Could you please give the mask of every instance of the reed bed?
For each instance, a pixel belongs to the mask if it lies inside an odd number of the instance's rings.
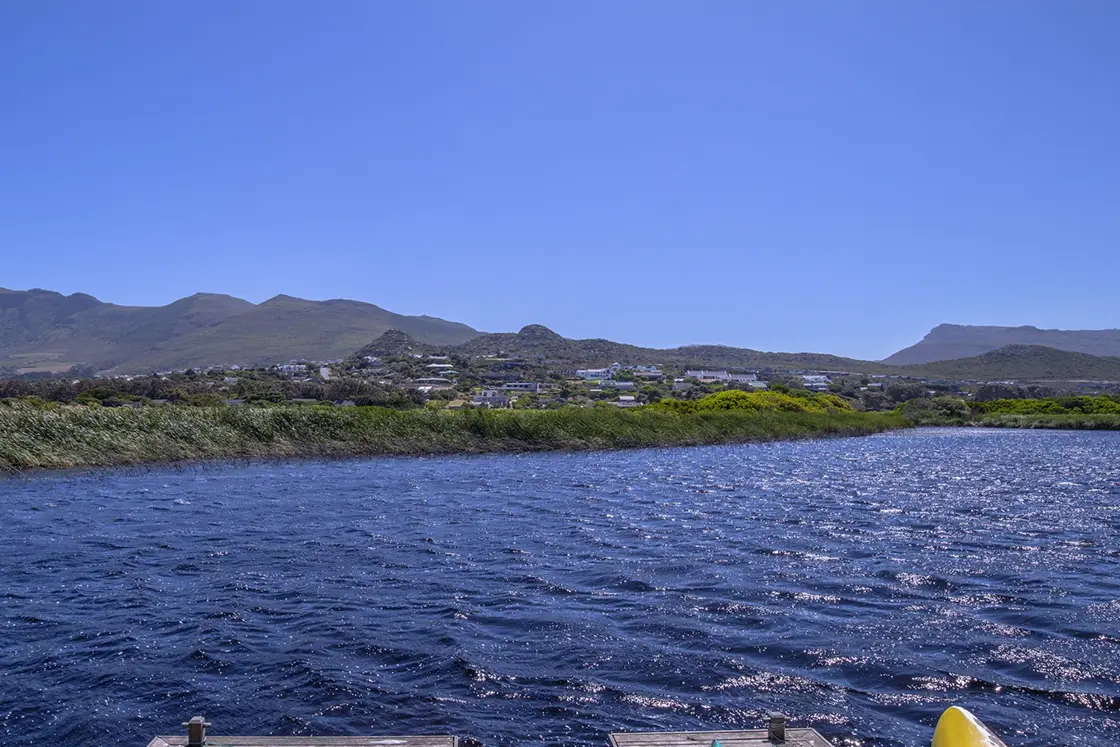
[[[974,421],[976,425],[987,427],[1032,429],[1106,430],[1120,430],[1120,415],[1110,414],[1021,414],[1000,413],[981,416]]]
[[[0,470],[126,465],[218,459],[438,454],[513,451],[607,449],[751,442],[820,437],[865,435],[907,426],[899,415],[883,413],[824,413],[724,411],[690,414],[651,409],[470,410],[466,411],[396,410],[373,407],[230,407],[94,408],[76,407],[0,407]]]

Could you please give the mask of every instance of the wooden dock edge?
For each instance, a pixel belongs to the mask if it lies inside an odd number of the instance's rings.
[[[826,738],[813,728],[787,728],[779,735],[768,729],[671,732],[635,732],[613,733],[609,735],[610,747],[712,747],[717,741],[721,747],[774,747],[779,744],[788,747],[834,747]]]
[[[157,736],[146,747],[195,747],[200,744],[206,747],[458,747],[458,737],[450,735],[437,735],[320,737],[219,736],[204,736],[202,742],[191,742],[187,736]]]
[[[777,744],[792,747],[834,747],[819,732],[811,728],[787,728],[787,718],[776,713],[771,715],[766,729],[668,732],[617,732],[608,734],[609,747],[772,747]],[[451,735],[363,736],[334,737],[207,736],[206,729],[211,725],[199,715],[182,725],[188,728],[187,736],[156,736],[147,747],[459,747],[459,738]]]

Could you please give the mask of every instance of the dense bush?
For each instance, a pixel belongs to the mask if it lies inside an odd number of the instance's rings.
[[[752,412],[775,412],[832,413],[853,412],[853,408],[843,399],[833,394],[811,393],[803,390],[788,394],[774,391],[752,392],[737,390],[728,390],[706,396],[698,400],[686,401],[671,399],[664,399],[654,405],[650,405],[647,409],[665,409],[681,413],[700,413],[730,410]]]
[[[977,412],[987,414],[1003,413],[1008,414],[1120,414],[1120,397],[1113,395],[1103,395],[1099,396],[1083,396],[1055,397],[1040,399],[1002,399],[977,403],[973,405]]]
[[[959,398],[947,396],[940,396],[926,399],[913,399],[900,406],[899,411],[906,420],[918,425],[931,424],[965,424],[971,420],[972,413],[967,403]]]

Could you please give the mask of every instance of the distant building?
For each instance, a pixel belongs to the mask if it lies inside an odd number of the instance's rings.
[[[613,372],[611,368],[600,368],[598,369],[579,369],[575,372],[577,377],[587,380],[604,380],[612,378]]]
[[[608,380],[603,382],[602,386],[623,390],[633,390],[636,386],[634,382],[630,381],[622,381]]]
[[[741,383],[750,383],[758,380],[757,375],[752,373],[743,373],[741,374],[728,374],[728,380]]]
[[[472,396],[471,405],[476,407],[499,408],[507,408],[511,405],[509,396],[499,390],[489,389],[485,389],[480,393]]]
[[[529,392],[536,393],[542,390],[542,384],[538,382],[509,382],[504,384],[503,384],[501,388],[506,391]]]
[[[425,368],[430,369],[451,369],[455,366],[449,363],[434,363],[425,365]]]
[[[729,380],[730,376],[727,371],[687,370],[686,377],[696,378],[702,382],[709,383]]]
[[[416,388],[426,392],[435,389],[448,389],[453,386],[453,382],[447,378],[439,377],[426,377],[419,378],[414,381]]]
[[[632,372],[635,377],[647,380],[658,381],[664,378],[664,374],[659,370],[643,370],[636,367]]]
[[[811,391],[828,391],[830,387],[831,382],[828,376],[824,375],[803,375],[801,378],[805,388]]]

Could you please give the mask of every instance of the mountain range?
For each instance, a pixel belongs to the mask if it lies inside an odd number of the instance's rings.
[[[602,339],[568,339],[541,325],[528,325],[516,333],[482,333],[465,324],[433,317],[400,315],[368,303],[349,300],[310,301],[280,294],[258,305],[229,295],[199,293],[160,307],[119,306],[82,293],[67,295],[40,289],[21,291],[0,288],[0,373],[63,372],[76,365],[123,374],[212,365],[262,366],[303,358],[314,360],[342,359],[356,354],[381,356],[404,352],[452,352],[469,356],[496,355],[535,358],[592,367],[618,362],[733,369],[814,369],[982,380],[1023,379],[1080,379],[1120,381],[1120,330],[1061,331],[1022,327],[985,327],[943,324],[935,328],[918,343],[880,361],[866,361],[819,353],[778,353],[716,345],[696,345],[665,349],[646,348]]]
[[[482,334],[460,345],[449,347],[422,343],[400,330],[390,330],[354,354],[358,357],[432,353],[454,353],[466,356],[513,357],[597,367],[616,362],[625,364],[654,363],[663,365],[715,369],[815,370],[889,374],[923,378],[982,381],[1005,380],[1064,381],[1082,380],[1101,381],[1120,381],[1120,358],[1096,356],[1041,346],[1009,345],[971,357],[923,364],[900,366],[815,353],[775,353],[723,346],[689,346],[667,349],[644,348],[601,339],[569,340],[542,325],[530,325],[515,333]]]
[[[952,380],[994,381],[1009,380],[1058,381],[1120,381],[1120,357],[1099,356],[1036,345],[1007,345],[976,356],[898,367],[896,371],[929,378],[942,378]]]
[[[1042,347],[1097,356],[1120,357],[1120,329],[1088,330],[1067,330],[1041,329],[1031,326],[1012,327],[941,324],[933,329],[918,343],[892,354],[882,362],[891,365],[910,365],[973,357],[1010,345]]]
[[[887,368],[878,363],[816,353],[776,353],[716,345],[697,345],[663,349],[641,347],[602,339],[568,339],[542,325],[535,324],[524,327],[517,333],[495,333],[481,334],[452,349],[456,353],[467,356],[496,356],[530,358],[578,363],[590,367],[605,366],[615,362],[626,364],[658,363],[664,365],[703,367],[795,369],[880,371]],[[359,352],[363,354],[385,354],[385,339],[381,338]],[[398,335],[392,338],[398,349],[402,343],[410,352],[422,352],[415,340],[405,341]],[[435,350],[429,344],[424,350]]]
[[[428,316],[403,316],[368,303],[346,300],[312,301],[279,295],[257,305],[228,295],[199,293],[160,307],[123,306],[104,302],[84,293],[67,295],[40,289],[21,291],[0,289],[0,367],[22,372],[64,371],[79,363],[100,370],[134,372],[208,365],[258,365],[285,362],[294,358],[325,360],[345,357],[388,329],[399,329],[432,344],[449,345],[459,344],[480,334],[467,325]]]

